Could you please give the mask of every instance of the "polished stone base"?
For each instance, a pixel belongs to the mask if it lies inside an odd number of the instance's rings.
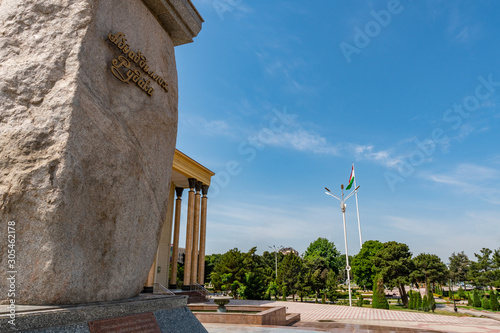
[[[15,331],[45,333],[90,333],[89,322],[105,319],[122,317],[144,313],[153,313],[161,332],[207,332],[201,324],[187,307],[187,296],[166,296],[146,295],[142,294],[134,298],[116,301],[67,306],[16,306],[15,326],[9,325],[9,315],[4,306],[0,314],[0,332],[6,332]]]

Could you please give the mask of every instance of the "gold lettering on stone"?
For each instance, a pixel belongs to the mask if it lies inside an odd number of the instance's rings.
[[[148,64],[146,56],[142,54],[142,51],[134,52],[127,43],[124,33],[118,32],[115,34],[110,33],[108,36],[108,40],[117,46],[124,55],[112,60],[111,71],[116,78],[122,82],[129,84],[132,82],[136,84],[139,88],[150,96],[152,96],[154,89],[150,86],[151,80],[148,79],[142,76],[141,71],[130,68],[133,61],[142,71],[154,81],[166,92],[168,92],[168,84],[164,78],[156,73]],[[129,69],[126,72],[125,69]]]

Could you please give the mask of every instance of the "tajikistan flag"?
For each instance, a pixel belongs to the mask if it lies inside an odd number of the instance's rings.
[[[352,186],[354,182],[355,177],[354,166],[355,165],[352,165],[352,169],[348,184],[346,188],[346,190],[349,190]]]

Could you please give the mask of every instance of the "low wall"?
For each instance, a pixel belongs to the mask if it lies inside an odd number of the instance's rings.
[[[286,307],[283,306],[275,307],[247,306],[243,305],[226,305],[227,311],[244,311],[253,312],[258,311],[258,313],[242,313],[228,312],[224,313],[212,312],[195,312],[198,311],[216,311],[218,305],[188,305],[188,307],[201,323],[211,323],[234,324],[259,325],[267,325],[286,326]]]

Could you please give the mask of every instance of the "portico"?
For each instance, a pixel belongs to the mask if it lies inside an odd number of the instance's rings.
[[[154,283],[158,283],[170,289],[175,289],[179,287],[177,281],[177,263],[179,251],[179,241],[184,235],[180,235],[181,223],[186,223],[184,273],[181,289],[188,290],[196,284],[204,285],[205,248],[206,240],[208,190],[213,172],[193,159],[178,150],[175,150],[173,162],[167,218],[162,228],[161,237],[154,262],[151,268],[144,289],[151,289]],[[182,221],[181,207],[184,192],[188,192],[187,197],[187,211],[186,222]]]

